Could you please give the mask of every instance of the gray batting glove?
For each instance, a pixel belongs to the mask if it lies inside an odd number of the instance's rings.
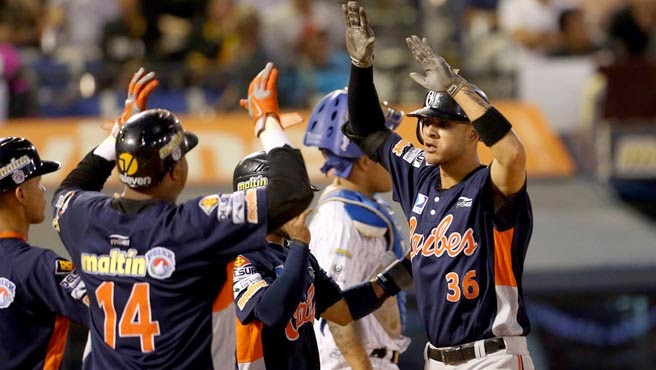
[[[467,82],[464,78],[458,75],[458,70],[454,70],[444,59],[435,52],[429,44],[426,38],[421,39],[415,34],[410,37],[406,38],[406,42],[412,54],[422,67],[426,75],[414,72],[410,73],[410,77],[416,82],[428,90],[439,91],[446,91],[453,97]]]
[[[369,25],[365,11],[356,1],[349,1],[348,4],[343,4],[342,8],[346,32],[346,46],[352,62],[356,66],[362,68],[366,68],[373,65],[373,53],[375,37],[373,31]]]

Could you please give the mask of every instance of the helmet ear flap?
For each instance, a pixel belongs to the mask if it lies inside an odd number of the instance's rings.
[[[422,145],[424,144],[423,135],[422,130],[423,132],[423,127],[421,123],[421,119],[418,119],[416,129],[416,136],[418,140]]]

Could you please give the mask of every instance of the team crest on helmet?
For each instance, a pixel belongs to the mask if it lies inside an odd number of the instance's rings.
[[[13,180],[15,184],[22,184],[25,180],[25,175],[23,171],[21,170],[19,170],[12,174],[12,180]]]
[[[0,278],[0,310],[9,307],[14,300],[15,296],[15,284],[11,281],[5,278]]]
[[[175,269],[175,254],[169,249],[162,247],[155,247],[147,252],[145,255],[149,276],[156,279],[165,279],[171,276]]]

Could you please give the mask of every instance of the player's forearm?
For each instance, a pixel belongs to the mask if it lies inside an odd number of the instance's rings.
[[[361,325],[357,321],[344,326],[340,326],[331,322],[327,322],[336,345],[346,360],[353,370],[365,370],[372,369],[371,361],[361,338]]]
[[[76,168],[69,173],[56,191],[55,194],[66,188],[79,188],[88,191],[100,191],[109,177],[115,165],[115,161],[110,161],[91,152],[80,161]]]
[[[348,101],[349,121],[354,133],[359,136],[365,137],[371,133],[385,129],[385,119],[374,84],[373,75],[373,67],[361,68],[352,65],[348,88]]]

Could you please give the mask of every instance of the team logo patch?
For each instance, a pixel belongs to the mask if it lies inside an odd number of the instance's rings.
[[[425,207],[427,203],[428,198],[427,196],[420,193],[417,196],[417,197],[413,206],[412,211],[413,213],[422,214]]]
[[[17,171],[12,174],[12,179],[15,184],[22,184],[25,180],[25,175],[23,171],[21,170]]]
[[[165,279],[171,276],[175,269],[175,254],[167,248],[161,247],[155,247],[147,252],[145,255],[148,268],[148,272],[151,277],[158,279]]]
[[[250,189],[246,191],[245,197],[247,206],[246,212],[247,210],[247,215],[246,220],[247,218],[248,223],[257,224],[259,220],[258,219],[258,210],[257,193],[257,189]]]
[[[462,196],[460,198],[459,196],[456,206],[456,208],[464,207],[468,208],[471,207],[472,203],[472,200],[473,199]]]
[[[74,264],[70,261],[65,259],[60,258],[56,258],[58,259],[55,259],[55,266],[54,273],[57,275],[65,275],[71,272],[74,268]]]
[[[215,194],[212,194],[201,198],[198,204],[202,211],[208,216],[216,209],[219,203],[219,195]]]
[[[5,278],[0,278],[0,310],[9,307],[14,300],[15,296],[15,284],[11,281]]]

